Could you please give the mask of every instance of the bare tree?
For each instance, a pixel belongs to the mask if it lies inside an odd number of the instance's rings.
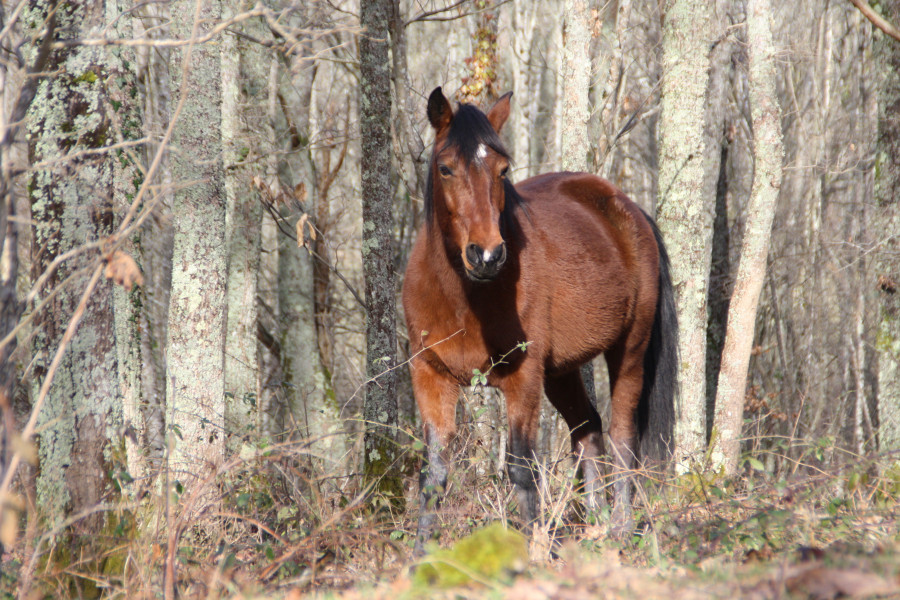
[[[728,322],[717,389],[714,432],[715,444],[712,456],[713,466],[723,465],[727,474],[737,471],[742,431],[744,399],[759,298],[764,281],[771,229],[779,189],[781,185],[783,153],[780,110],[776,90],[775,50],[770,25],[771,6],[768,0],[750,0],[747,5],[747,31],[749,63],[749,89],[754,141],[754,182],[746,214],[740,261],[728,312]]]

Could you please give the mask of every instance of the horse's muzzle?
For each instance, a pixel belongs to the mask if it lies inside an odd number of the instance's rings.
[[[465,253],[466,263],[466,273],[469,278],[474,281],[488,281],[492,280],[497,276],[507,257],[506,246],[503,241],[492,250],[485,250],[476,244],[469,244],[466,248]]]

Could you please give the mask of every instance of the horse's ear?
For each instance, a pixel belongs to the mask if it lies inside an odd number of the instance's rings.
[[[430,94],[427,106],[427,114],[430,122],[434,129],[439,132],[449,125],[453,117],[452,108],[447,98],[443,95],[441,87],[438,87]]]
[[[509,116],[510,112],[510,100],[513,93],[510,91],[503,95],[494,105],[487,114],[487,118],[497,133],[499,133]]]

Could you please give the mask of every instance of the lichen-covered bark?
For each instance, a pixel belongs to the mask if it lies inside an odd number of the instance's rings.
[[[86,155],[82,151],[106,146],[111,140],[105,83],[109,74],[103,52],[95,48],[74,48],[55,52],[49,69],[56,72],[55,77],[42,81],[28,114],[29,150],[33,163],[43,161],[47,166],[34,170],[29,186],[33,224],[32,273],[36,278],[57,255],[109,234],[112,226],[112,158],[108,154]],[[113,470],[110,441],[115,440],[123,416],[117,386],[117,363],[111,283],[105,282],[97,286],[78,329],[57,372],[38,422],[40,432],[40,471],[37,481],[37,501],[45,516],[60,521],[67,512],[78,512],[96,505],[110,489],[109,473]],[[92,268],[96,253],[89,252],[65,263],[43,292],[62,284],[60,292],[36,320],[35,350],[38,355],[34,381],[40,384],[87,281],[85,268]],[[58,36],[68,38],[95,36],[103,25],[105,2],[71,2],[57,6]],[[41,2],[29,6],[23,22],[40,28],[50,8]],[[100,513],[76,524],[76,531],[91,532],[104,520]]]
[[[259,433],[258,400],[259,396],[258,357],[256,336],[257,318],[257,283],[260,264],[260,234],[262,205],[256,188],[251,185],[252,176],[261,174],[261,168],[250,148],[260,133],[254,129],[264,105],[265,84],[268,74],[267,53],[263,47],[233,35],[225,35],[222,40],[222,133],[226,167],[225,187],[227,195],[226,244],[228,252],[227,316],[225,358],[226,424],[228,434],[240,436],[248,432]],[[229,2],[229,12],[238,12],[241,2]]]
[[[880,65],[879,107],[875,175],[879,243],[883,245],[884,252],[878,254],[873,269],[877,278],[879,314],[875,348],[878,361],[878,402],[879,446],[881,451],[895,451],[900,449],[900,263],[896,259],[900,251],[900,158],[900,43],[882,34],[876,34],[875,50],[876,56],[875,64]],[[900,22],[900,7],[893,3],[884,3],[885,16],[891,24]]]
[[[395,282],[392,233],[393,229],[390,144],[391,110],[390,71],[388,31],[393,4],[390,0],[374,0],[361,5],[361,25],[366,29],[359,42],[360,73],[359,105],[362,154],[366,159],[361,162],[362,203],[363,207],[363,236],[362,253],[367,313],[366,328],[366,372],[367,380],[364,413],[366,428],[364,439],[364,469],[367,478],[388,496],[402,497],[402,485],[395,464],[397,455],[394,438],[397,421],[396,375],[397,359]]]
[[[591,16],[587,0],[564,0],[564,46],[562,52],[562,122],[558,125],[561,129],[561,168],[565,171],[586,171],[590,146],[588,138],[589,104],[588,105],[591,74],[589,46],[591,37],[590,24]]]
[[[189,67],[176,92],[186,100],[174,130],[170,155],[174,180],[181,188],[176,192],[173,209],[174,238],[172,283],[169,307],[167,353],[167,435],[176,437],[171,462],[177,479],[203,475],[222,461],[224,447],[224,350],[226,315],[225,296],[227,274],[225,236],[226,199],[222,161],[220,49],[210,43],[173,51],[170,69],[181,73],[183,53],[190,52]],[[172,5],[173,33],[175,37],[189,38],[194,25],[196,2],[184,0]],[[221,16],[219,3],[201,4],[198,16],[197,35],[207,32]]]
[[[729,307],[725,340],[718,382],[715,412],[715,441],[711,459],[714,467],[723,466],[728,475],[736,472],[739,460],[745,392],[759,298],[764,282],[772,223],[781,182],[784,153],[781,128],[781,112],[777,101],[775,55],[770,22],[771,6],[769,0],[749,0],[747,4],[747,29],[749,68],[749,95],[753,130],[755,175],[746,214],[740,261]]]
[[[706,181],[704,123],[707,93],[711,22],[709,0],[670,0],[667,4],[663,29],[662,92],[659,128],[659,193],[657,219],[669,249],[680,328],[679,351],[679,411],[676,428],[676,454],[696,458],[704,448],[706,424],[705,406],[706,297],[711,256],[711,241],[713,217],[713,198],[704,192],[709,188]]]
[[[530,141],[533,134],[533,120],[536,118],[540,73],[532,61],[532,49],[535,45],[534,34],[536,22],[538,3],[524,0],[516,0],[513,7],[512,25],[510,33],[512,37],[512,53],[508,53],[515,61],[512,70],[512,77],[514,96],[508,134],[512,142],[513,159],[515,163],[517,179],[524,179],[533,173],[530,163],[531,146]]]
[[[142,367],[150,358],[143,353],[142,335],[146,335],[146,299],[143,288],[136,287],[129,291],[117,286],[113,294],[118,370],[118,385],[126,434],[125,441],[127,472],[133,478],[143,478],[147,473],[145,401],[143,396]],[[109,100],[112,142],[132,141],[142,137],[142,122],[137,100],[134,51],[128,47],[111,48],[106,55],[108,76],[107,89]],[[138,165],[140,148],[115,151],[113,163],[113,205],[116,216],[124,215],[131,205],[143,181]],[[117,35],[124,38],[134,35],[133,20],[127,12],[131,5],[125,0],[108,0],[106,4],[106,21],[114,24]],[[141,232],[139,231],[126,241],[122,249],[140,261]]]

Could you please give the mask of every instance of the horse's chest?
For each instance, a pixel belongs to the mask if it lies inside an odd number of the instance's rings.
[[[479,327],[466,318],[451,318],[432,322],[432,329],[427,330],[422,342],[426,358],[434,366],[462,383],[469,383],[476,368],[484,372],[490,365],[493,352],[489,343],[485,340]]]

